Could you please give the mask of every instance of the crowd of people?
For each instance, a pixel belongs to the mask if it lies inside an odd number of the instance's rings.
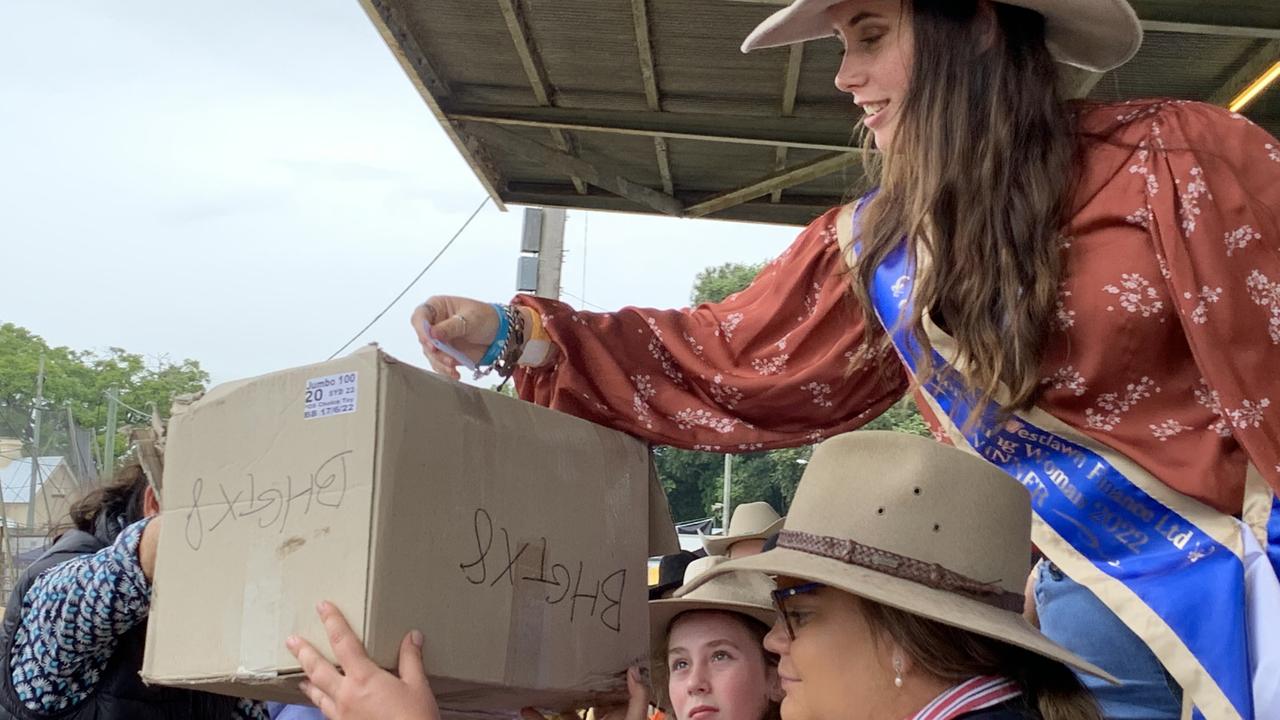
[[[835,37],[844,49],[835,85],[861,108],[875,190],[818,217],[744,292],[693,309],[580,312],[554,300],[520,295],[507,305],[437,295],[416,308],[410,321],[434,370],[458,378],[458,355],[516,380],[519,396],[663,444],[728,453],[819,443],[785,519],[758,505],[740,507],[724,537],[707,539],[707,557],[665,557],[650,602],[652,662],[627,672],[628,705],[592,710],[599,719],[643,720],[658,712],[678,720],[1141,719],[1280,717],[1279,636],[1265,621],[1280,614],[1280,375],[1280,143],[1241,115],[1200,103],[1158,100],[1095,104],[1064,99],[1062,64],[1105,73],[1132,59],[1143,28],[1126,0],[793,0],[749,34],[743,51]],[[405,638],[396,672],[372,664],[338,607],[318,606],[340,669],[302,638],[287,641],[309,678],[301,687],[315,707],[286,707],[143,685],[137,677],[155,553],[159,493],[136,466],[76,506],[73,526],[25,576],[7,606],[0,718],[300,718],[431,720],[439,717],[416,631]],[[913,393],[936,438],[854,431],[908,393]]]

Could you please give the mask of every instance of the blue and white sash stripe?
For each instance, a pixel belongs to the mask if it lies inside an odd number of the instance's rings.
[[[943,357],[935,352],[932,366],[939,370],[925,387],[943,413],[960,425],[976,407],[984,419],[964,436],[975,452],[1021,481],[1030,491],[1035,514],[1099,571],[1122,583],[1171,628],[1242,718],[1253,718],[1249,657],[1246,642],[1244,573],[1237,554],[1135,485],[1100,454],[1019,418],[997,424],[995,403],[979,407],[977,398],[961,385]],[[904,242],[876,269],[871,290],[872,303],[907,366],[915,373],[922,351],[910,330],[899,327],[912,295],[914,276]],[[1273,550],[1280,532],[1280,512],[1272,516]]]
[[[1268,542],[1266,550],[1271,563],[1277,575],[1280,575],[1280,496],[1273,496],[1272,509],[1267,528],[1267,536]]]

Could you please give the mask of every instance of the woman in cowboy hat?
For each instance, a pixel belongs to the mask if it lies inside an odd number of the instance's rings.
[[[664,444],[727,451],[800,445],[858,427],[912,390],[939,440],[971,449],[1026,483],[1036,499],[1036,543],[1049,559],[1037,578],[1035,594],[1043,631],[1123,678],[1122,687],[1094,686],[1109,716],[1177,718],[1182,687],[1206,717],[1236,718],[1280,710],[1276,683],[1254,681],[1280,641],[1264,642],[1244,599],[1275,579],[1246,580],[1245,566],[1266,568],[1267,526],[1280,527],[1273,494],[1280,481],[1280,199],[1280,142],[1239,115],[1200,103],[1157,101],[1104,104],[1067,102],[1060,71],[1064,64],[1102,73],[1126,62],[1139,48],[1142,28],[1126,0],[796,0],[760,24],[743,45],[746,50],[834,36],[844,53],[834,84],[860,107],[869,140],[882,152],[869,156],[878,192],[820,216],[743,293],[688,311],[629,308],[613,313],[578,312],[551,299],[519,296],[506,333],[491,305],[456,297],[433,297],[413,313],[413,325],[434,368],[456,377],[456,366],[433,342],[451,343],[474,357],[499,346],[521,396]],[[1205,589],[1213,588],[1214,612],[1205,613]],[[1280,532],[1272,532],[1271,551],[1280,559]]]
[[[713,556],[696,559],[686,569],[684,586],[675,598],[650,600],[651,669],[660,705],[678,720],[777,720],[781,694],[776,667],[776,657],[764,650],[763,639],[775,620],[770,596],[775,584],[763,574],[743,572],[720,576],[684,593],[696,578],[729,558]],[[288,643],[309,679],[303,687],[310,699],[331,720],[439,720],[440,716],[422,664],[420,635],[412,634],[403,641],[399,677],[373,665],[339,611],[326,603],[320,610],[336,656],[343,669],[342,674],[305,641],[292,637]],[[606,720],[648,720],[649,694],[636,667],[627,672],[629,703],[623,709],[597,710],[596,717]],[[528,709],[521,716],[535,720],[543,716]]]
[[[764,646],[780,656],[778,671],[786,696],[781,707],[783,720],[950,720],[956,718],[1003,720],[1083,720],[1101,717],[1093,700],[1069,668],[1105,677],[1104,673],[1044,637],[1022,618],[1020,586],[1030,563],[1028,492],[1018,483],[981,460],[929,440],[896,433],[856,432],[828,440],[817,448],[801,482],[776,549],[714,567],[694,580],[690,595],[727,575],[766,573],[776,576],[778,618]]]

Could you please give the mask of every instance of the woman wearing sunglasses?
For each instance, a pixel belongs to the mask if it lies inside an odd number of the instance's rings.
[[[1107,675],[1047,639],[1023,620],[1021,587],[1030,563],[1028,493],[1019,483],[975,457],[925,439],[892,433],[856,432],[830,439],[817,448],[802,480],[775,549],[714,567],[693,583],[713,582],[724,573],[763,572],[776,575],[778,620],[763,644],[780,657],[778,672],[784,694],[782,720],[978,720],[1101,720],[1100,711],[1071,668],[1106,679]]]

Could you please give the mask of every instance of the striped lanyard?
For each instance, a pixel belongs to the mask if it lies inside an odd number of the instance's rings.
[[[1006,678],[995,676],[977,676],[946,691],[908,720],[951,720],[972,712],[1000,705],[1023,694],[1014,682]]]

